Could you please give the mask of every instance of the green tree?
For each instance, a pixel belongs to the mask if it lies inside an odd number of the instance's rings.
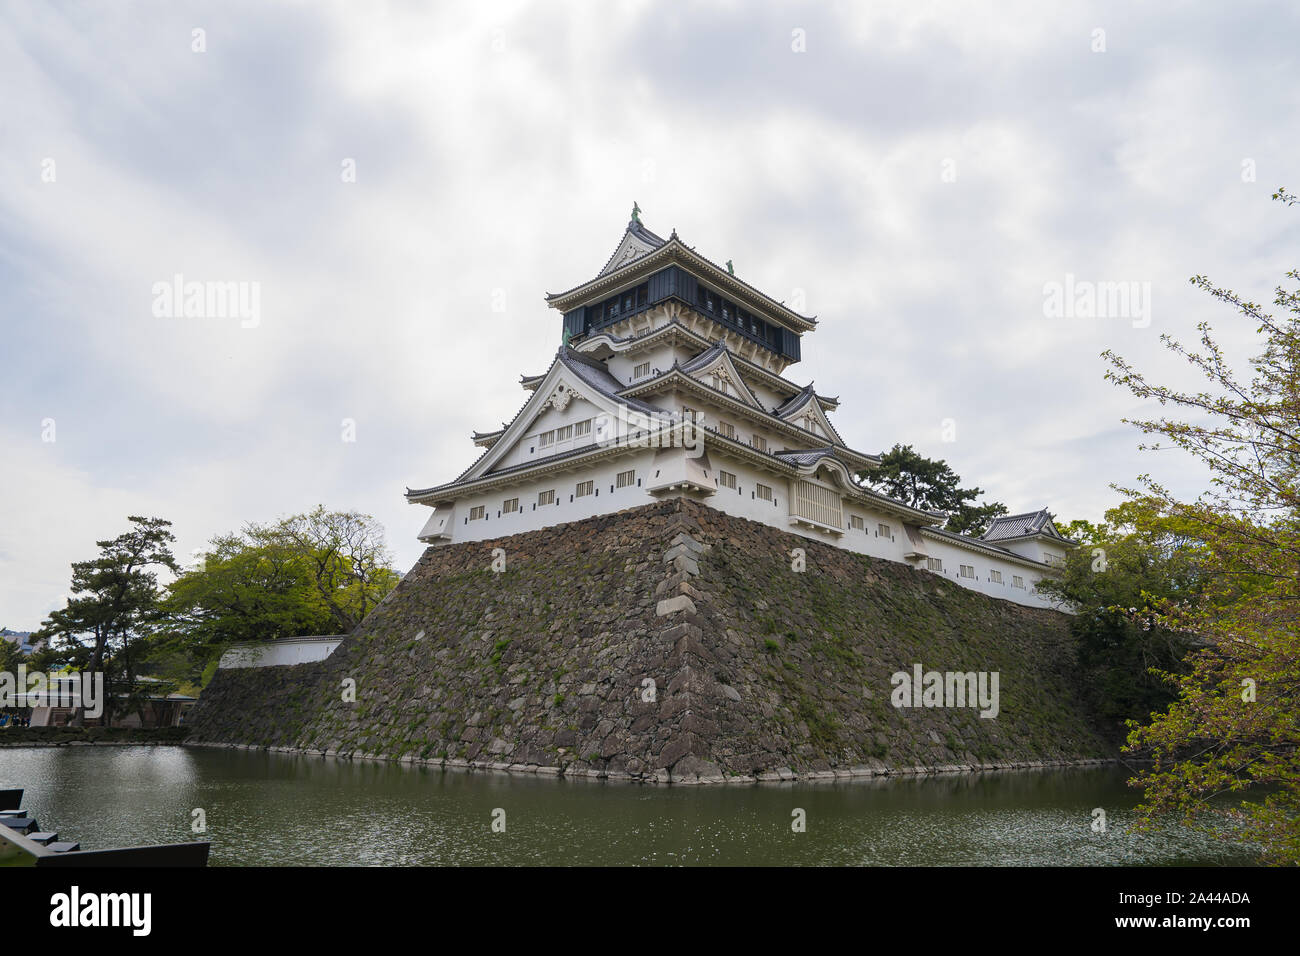
[[[277,545],[300,555],[306,563],[320,599],[340,632],[350,632],[396,585],[400,578],[392,567],[392,558],[387,548],[383,527],[371,516],[354,512],[330,512],[319,506],[311,512],[287,518],[266,531]]]
[[[172,523],[163,519],[128,516],[133,528],[113,539],[96,542],[101,551],[97,558],[72,564],[71,596],[63,609],[52,611],[35,636],[48,638],[63,660],[83,670],[88,677],[103,673],[106,685],[133,695],[141,656],[138,642],[148,627],[157,621],[161,593],[157,581],[157,568],[177,569],[170,547],[175,538],[169,530]],[[77,709],[72,722],[79,726],[85,721],[81,707]]]
[[[26,658],[16,643],[0,638],[0,673],[15,673],[18,665],[24,663]]]
[[[334,627],[333,620],[320,598],[307,561],[264,528],[251,525],[241,533],[215,536],[195,566],[185,571],[171,584],[164,604],[167,632],[186,634],[196,645],[220,647],[233,643],[326,633]]]
[[[194,666],[187,678],[195,683],[231,643],[351,631],[398,582],[380,525],[372,517],[352,512],[330,512],[321,507],[271,524],[248,524],[241,532],[214,537],[196,565],[182,573],[171,585],[164,604],[165,622],[159,630],[159,654],[169,658],[168,673],[177,675],[175,652],[184,652]]]
[[[1074,612],[1068,625],[1076,641],[1080,680],[1093,708],[1117,734],[1130,719],[1148,720],[1154,712],[1163,710],[1174,700],[1174,691],[1160,674],[1185,670],[1183,661],[1195,642],[1185,631],[1165,628],[1158,615],[1159,602],[1189,600],[1199,592],[1199,542],[1182,535],[1154,529],[1146,519],[1148,503],[1135,499],[1108,511],[1102,524],[1075,520],[1059,528],[1081,546],[1068,552],[1061,576],[1043,578],[1038,589],[1070,605]]]
[[[977,505],[973,502],[984,492],[978,488],[961,489],[961,479],[944,460],[927,459],[908,445],[895,444],[893,448],[881,456],[880,464],[874,468],[858,473],[857,478],[868,488],[922,510],[941,512],[948,516],[947,530],[977,536],[984,532],[993,518],[1008,513],[1005,505],[995,502]]]
[[[1260,845],[1267,863],[1300,863],[1300,513],[1300,289],[1275,288],[1276,316],[1197,275],[1190,282],[1235,310],[1253,326],[1261,341],[1248,380],[1234,371],[1207,323],[1199,324],[1200,349],[1187,348],[1166,335],[1161,341],[1209,382],[1210,390],[1191,392],[1155,384],[1112,352],[1103,353],[1111,365],[1106,377],[1127,388],[1140,400],[1178,409],[1181,416],[1132,421],[1145,434],[1159,436],[1204,464],[1210,472],[1210,489],[1193,501],[1184,501],[1146,475],[1129,494],[1151,504],[1143,523],[1156,530],[1173,528],[1199,540],[1202,572],[1198,594],[1156,602],[1157,619],[1164,628],[1194,635],[1206,645],[1189,657],[1189,672],[1171,677],[1179,697],[1166,711],[1130,734],[1128,749],[1149,755],[1155,763],[1133,781],[1144,790],[1144,821],[1169,813],[1193,826],[1203,826],[1226,814]],[[1298,200],[1282,188],[1274,198],[1294,207]],[[1286,277],[1300,280],[1294,268]]]

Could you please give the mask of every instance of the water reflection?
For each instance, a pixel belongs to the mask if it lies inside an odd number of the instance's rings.
[[[664,788],[623,783],[458,772],[257,752],[159,747],[82,747],[0,751],[0,786],[26,787],[25,805],[50,827],[90,848],[191,839],[191,810],[204,809],[214,865],[619,864],[848,865],[1166,865],[1251,863],[1254,856],[1247,847],[1171,827],[1148,835],[1127,832],[1137,798],[1119,768],[1038,771],[751,786]],[[1108,832],[1092,832],[1092,810],[1100,806],[1107,811]],[[489,824],[495,808],[506,811],[506,833],[492,833]],[[807,832],[791,832],[792,809],[806,811]]]

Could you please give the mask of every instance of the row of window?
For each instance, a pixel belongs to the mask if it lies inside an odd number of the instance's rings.
[[[614,487],[619,489],[636,485],[636,469],[630,469],[616,474]],[[719,487],[735,490],[737,486],[737,476],[733,473],[719,469],[718,474]],[[574,498],[594,495],[594,479],[589,479],[575,485]],[[770,502],[775,501],[772,487],[756,482],[754,495],[757,499]],[[539,492],[537,506],[555,505],[557,493],[553,490]],[[503,500],[501,511],[502,515],[520,511],[519,497]],[[974,565],[960,564],[958,577],[970,580],[977,579]],[[926,557],[926,570],[943,573],[943,562],[940,558]],[[485,518],[485,506],[480,505],[470,508],[468,520],[481,520]],[[892,526],[882,522],[877,525],[877,536],[892,539]],[[850,515],[850,527],[855,530],[865,530],[865,520],[859,515]],[[989,578],[991,583],[1004,584],[1002,571],[990,569]],[[1013,575],[1011,587],[1025,589],[1025,583],[1022,575]]]
[[[635,469],[631,469],[617,473],[614,488],[619,489],[636,485],[637,481]],[[590,496],[595,493],[594,479],[576,483],[574,494],[574,498]],[[501,510],[502,515],[520,512],[520,500],[516,497],[503,500]],[[552,489],[538,493],[537,507],[556,504],[556,491]],[[467,521],[482,520],[486,517],[485,505],[471,507]]]
[[[959,577],[973,580],[977,577],[974,565],[961,564],[959,568]],[[1005,584],[1002,572],[998,570],[989,570],[989,583]],[[1025,585],[1023,577],[1019,575],[1013,575],[1011,587],[1024,589]],[[927,563],[934,562],[938,565],[937,570],[942,570],[942,564],[935,559],[927,559]]]
[[[715,429],[718,433],[730,439],[735,440],[737,436],[734,424],[728,421],[719,419],[716,424]],[[761,452],[768,452],[769,444],[767,438],[754,433],[750,438],[750,446]],[[700,412],[688,406],[682,406],[681,412],[684,420],[698,421],[700,417]]]
[[[697,285],[696,304],[700,310],[724,324],[746,333],[775,348],[780,342],[780,329],[755,316],[702,285]]]
[[[590,324],[599,324],[633,312],[648,305],[648,282],[610,298],[597,305],[588,307],[587,320]]]
[[[736,474],[720,469],[718,470],[717,479],[719,487],[731,490],[739,490]],[[756,481],[753,496],[759,500],[775,503],[775,497],[772,487]]]
[[[538,447],[545,448],[558,443],[589,435],[592,429],[592,418],[569,425],[565,425],[555,429],[540,433],[537,437]]]
[[[876,536],[886,538],[892,540],[892,528],[889,524],[883,523],[877,523]],[[851,530],[865,530],[865,521],[863,517],[859,515],[850,515],[849,521]]]

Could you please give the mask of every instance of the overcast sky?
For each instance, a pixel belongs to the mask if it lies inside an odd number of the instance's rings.
[[[615,248],[635,199],[649,228],[681,238],[778,300],[801,296],[820,322],[788,376],[843,401],[833,420],[850,446],[873,452],[909,442],[1017,511],[1048,506],[1062,518],[1097,517],[1144,471],[1195,494],[1205,475],[1175,453],[1143,453],[1124,417],[1149,412],[1102,378],[1107,347],[1166,381],[1191,381],[1158,345],[1161,332],[1192,339],[1197,321],[1214,321],[1238,357],[1250,354],[1250,330],[1186,281],[1201,272],[1263,303],[1297,256],[1300,218],[1268,199],[1278,185],[1300,188],[1297,56],[1300,16],[1294,4],[760,3],[597,3],[576,4],[6,3],[0,11],[0,316],[4,357],[0,399],[0,625],[30,630],[67,596],[69,568],[138,513],[171,519],[183,559],[214,535],[323,504],[377,516],[403,570],[416,560],[426,509],[405,504],[403,490],[449,481],[477,456],[469,432],[496,428],[524,402],[518,375],[544,372],[561,338],[561,317],[542,298],[592,278]],[[187,280],[258,284],[258,318],[159,316],[156,283]],[[1048,317],[1044,287],[1072,275],[1076,283],[1125,282],[1150,291],[1149,315]]]

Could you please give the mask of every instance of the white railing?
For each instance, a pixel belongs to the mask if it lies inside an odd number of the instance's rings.
[[[795,516],[833,528],[842,529],[843,525],[842,498],[837,491],[808,481],[798,480],[795,485],[793,512]]]

